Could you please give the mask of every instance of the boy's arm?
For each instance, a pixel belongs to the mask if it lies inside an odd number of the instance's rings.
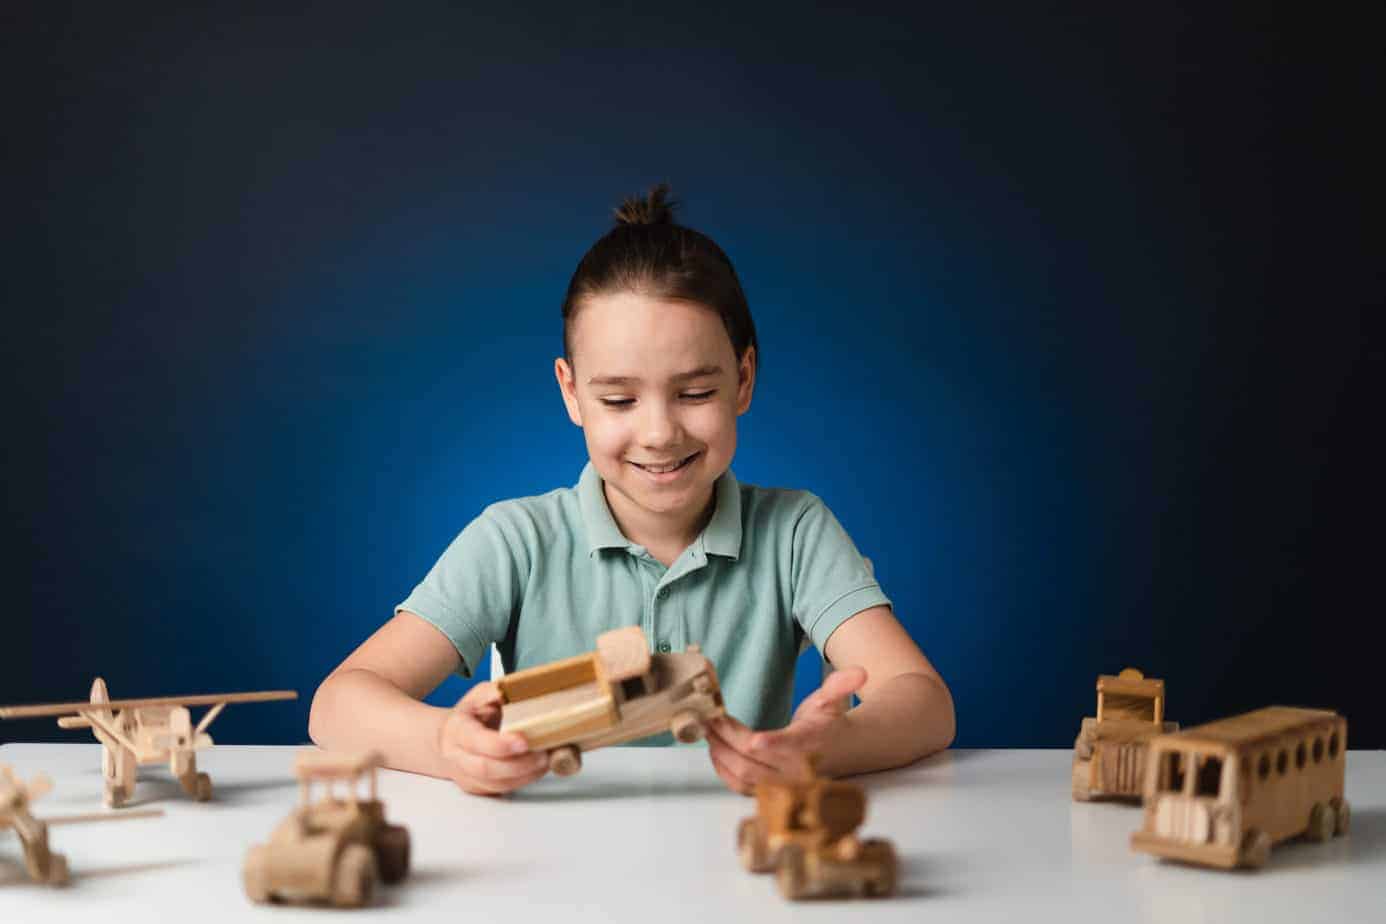
[[[826,658],[836,667],[860,666],[866,670],[865,682],[856,693],[862,702],[837,720],[823,752],[821,770],[827,775],[843,775],[901,766],[948,747],[955,735],[955,707],[946,683],[887,606],[877,606],[863,611],[846,620],[832,633],[825,645]]]
[[[731,788],[746,793],[763,778],[798,774],[801,754],[819,753],[821,773],[838,776],[902,766],[949,746],[955,734],[953,699],[941,677],[886,605],[861,611],[842,623],[830,636],[825,647],[829,662],[841,668],[826,678],[823,685],[801,703],[788,727],[777,731],[756,732],[728,716],[712,724],[708,741],[714,766]],[[843,697],[856,692],[861,704],[844,713]]]
[[[383,752],[387,766],[443,778],[453,776],[437,747],[440,730],[451,710],[426,704],[419,701],[458,668],[461,658],[450,641],[438,629],[412,613],[403,611],[384,624],[321,683],[310,708],[309,733],[313,741],[325,749],[347,751],[374,749]]]

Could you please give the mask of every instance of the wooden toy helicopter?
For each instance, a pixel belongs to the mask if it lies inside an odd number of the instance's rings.
[[[58,725],[63,728],[90,728],[103,747],[104,802],[111,807],[118,807],[133,795],[137,766],[166,762],[186,792],[198,801],[206,801],[212,794],[210,775],[196,771],[195,752],[214,743],[205,730],[227,704],[297,699],[297,692],[289,690],[118,700],[110,700],[104,679],[96,678],[92,684],[89,702],[0,707],[0,719],[58,716]],[[193,727],[188,706],[211,705],[197,725]]]
[[[26,785],[8,765],[0,764],[0,832],[12,828],[20,839],[28,874],[34,882],[55,885],[65,885],[68,880],[68,868],[65,856],[49,849],[47,828],[51,825],[130,819],[163,815],[162,810],[149,810],[111,815],[94,814],[70,816],[40,820],[30,814],[29,805],[52,789],[51,781],[40,773]]]

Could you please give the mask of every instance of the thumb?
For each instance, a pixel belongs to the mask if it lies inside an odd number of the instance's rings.
[[[802,711],[806,707],[817,710],[827,708],[838,709],[840,700],[860,690],[866,684],[867,672],[863,667],[854,666],[835,671],[828,676],[818,690],[805,699],[800,708]]]
[[[452,708],[470,711],[480,711],[492,706],[501,706],[501,698],[499,689],[492,681],[478,682],[466,692]]]

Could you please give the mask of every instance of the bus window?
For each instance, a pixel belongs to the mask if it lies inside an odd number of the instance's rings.
[[[1198,769],[1195,782],[1195,796],[1217,797],[1219,793],[1223,762],[1221,757],[1205,755],[1198,762]]]
[[[1161,770],[1160,777],[1163,790],[1169,792],[1182,792],[1185,778],[1183,756],[1181,752],[1172,750],[1164,752],[1161,756]]]

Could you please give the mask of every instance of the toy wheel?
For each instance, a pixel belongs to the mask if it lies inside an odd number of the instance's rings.
[[[47,883],[56,886],[63,886],[69,883],[69,869],[65,855],[60,853],[50,853],[47,874]]]
[[[410,835],[405,827],[397,825],[387,825],[380,833],[377,842],[377,855],[381,880],[387,884],[394,884],[403,880],[408,875],[410,859]]]
[[[1351,815],[1349,803],[1345,800],[1340,800],[1336,807],[1336,816],[1333,834],[1336,836],[1342,836],[1349,832]]]
[[[1079,735],[1075,739],[1074,749],[1076,758],[1080,760],[1088,760],[1092,757],[1094,750],[1093,737],[1093,727],[1095,723],[1091,723],[1085,718],[1081,724]]]
[[[107,806],[113,808],[119,807],[125,803],[129,796],[124,786],[120,785],[107,779],[104,789],[104,801]]]
[[[739,823],[737,831],[737,845],[739,858],[743,866],[747,871],[759,873],[772,870],[762,832],[756,818],[748,816]]]
[[[804,849],[798,844],[786,844],[780,851],[776,878],[779,889],[786,899],[797,900],[804,898],[807,893],[807,873]]]
[[[1093,795],[1091,789],[1091,769],[1092,765],[1090,761],[1080,759],[1075,757],[1072,768],[1071,792],[1073,800],[1084,802],[1093,800]]]
[[[248,850],[243,865],[242,878],[244,891],[250,900],[257,903],[266,903],[270,900],[269,887],[269,875],[267,850],[264,845],[254,845]]]
[[[672,717],[670,726],[674,737],[679,741],[686,744],[696,742],[704,738],[706,733],[703,723],[695,712],[688,710],[683,710]]]
[[[895,892],[898,880],[898,860],[892,844],[885,839],[872,839],[865,842],[862,849],[862,859],[865,866],[874,871],[865,881],[865,895],[881,897],[890,895]]]
[[[362,844],[352,844],[345,847],[339,858],[333,881],[331,900],[337,907],[358,907],[370,903],[378,877],[378,867],[373,852]]]
[[[582,764],[580,750],[575,745],[565,745],[550,751],[550,768],[557,776],[570,776],[579,772]]]
[[[1323,842],[1329,840],[1333,835],[1336,824],[1336,814],[1328,803],[1315,803],[1312,807],[1305,835],[1312,842]]]
[[[1247,832],[1243,839],[1240,861],[1243,866],[1250,868],[1259,868],[1264,866],[1269,858],[1271,844],[1269,836],[1264,832],[1253,828]]]

